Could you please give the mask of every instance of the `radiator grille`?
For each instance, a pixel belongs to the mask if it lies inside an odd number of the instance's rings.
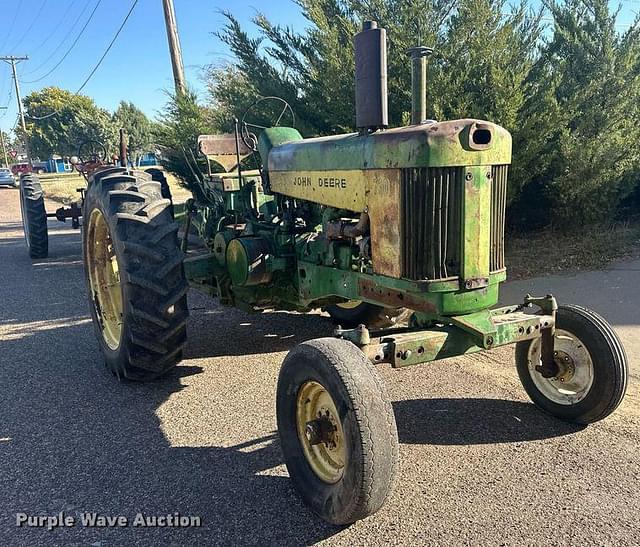
[[[442,168],[422,168],[402,169],[402,274],[405,278],[417,280],[429,279],[433,280],[451,278],[461,275],[461,250],[462,210],[464,175],[464,167],[446,167]],[[507,165],[492,167],[490,268],[492,272],[504,268],[504,229],[506,198]]]
[[[507,165],[492,166],[491,218],[491,232],[490,271],[493,272],[501,269],[505,267],[504,254],[505,210],[506,210],[507,185]]]
[[[403,250],[403,276],[412,279],[442,279],[459,275],[461,246],[460,242],[463,168],[423,168],[403,170]]]

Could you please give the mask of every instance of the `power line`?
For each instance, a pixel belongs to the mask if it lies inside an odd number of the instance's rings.
[[[98,69],[120,34],[136,6],[139,0],[134,0],[128,12],[113,38],[93,69],[76,92],[74,95],[77,96],[87,84]],[[62,108],[61,108],[51,113],[41,117],[27,116],[33,120],[42,120],[53,116],[61,112]]]
[[[9,93],[6,102],[7,106],[9,106],[11,102],[13,95],[13,90],[10,86],[9,89]],[[8,109],[4,110],[3,109],[3,113],[0,115],[0,119],[6,116],[8,112]]]
[[[102,0],[98,0],[84,25],[80,31],[71,45],[60,60],[44,75],[34,80],[28,81],[23,81],[23,83],[29,84],[38,82],[42,80],[54,72],[57,67],[63,62],[73,49],[91,21],[94,15]]]
[[[15,28],[15,24],[22,5],[23,0],[20,0],[17,5],[12,21],[8,28],[9,29],[7,33],[0,49],[3,49],[12,33],[13,28]]]
[[[21,38],[13,46],[13,50],[17,50],[18,47],[22,42],[26,36],[28,36],[33,27],[38,20],[42,12],[47,0],[43,0],[39,8],[34,17],[32,17],[31,22],[27,29],[23,34]]]
[[[44,61],[37,66],[36,68],[25,73],[27,75],[32,74],[38,71],[50,61],[56,54],[67,40],[71,34],[67,33],[63,38]],[[87,1],[84,5],[73,23],[72,22],[71,28],[74,28],[78,23],[90,4]]]
[[[67,8],[59,20],[56,24],[52,24],[52,30],[40,44],[31,52],[31,56],[37,51],[55,35],[66,20],[67,16],[78,0],[72,0],[69,4]]]

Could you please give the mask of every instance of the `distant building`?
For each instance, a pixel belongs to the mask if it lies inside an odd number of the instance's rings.
[[[64,158],[60,156],[52,156],[45,162],[41,162],[46,165],[46,171],[50,173],[57,173],[72,172],[72,166],[69,162],[69,158]]]
[[[138,166],[153,166],[158,164],[157,158],[155,153],[149,152],[141,155],[138,159]]]

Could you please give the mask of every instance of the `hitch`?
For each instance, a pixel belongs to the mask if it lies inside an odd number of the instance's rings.
[[[72,202],[69,207],[61,207],[56,210],[55,213],[47,213],[47,218],[55,218],[59,221],[66,222],[67,217],[72,219],[72,227],[75,229],[79,228],[80,225],[79,220],[82,215],[82,209],[78,202]]]

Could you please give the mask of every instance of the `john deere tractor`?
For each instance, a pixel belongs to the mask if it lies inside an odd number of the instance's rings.
[[[291,349],[282,365],[277,386],[277,422],[284,459],[295,488],[308,506],[326,521],[338,524],[351,523],[379,510],[392,486],[398,455],[398,438],[393,410],[375,366],[386,362],[397,368],[514,344],[516,368],[525,389],[537,407],[564,420],[587,424],[607,417],[622,401],[627,381],[627,360],[621,342],[607,322],[596,313],[575,305],[558,305],[554,296],[525,296],[522,303],[497,308],[499,284],[505,280],[504,242],[507,177],[511,156],[511,134],[494,123],[473,119],[438,122],[426,119],[426,67],[430,49],[418,46],[410,51],[412,70],[412,125],[387,129],[386,33],[373,22],[367,22],[355,38],[357,133],[304,139],[294,127],[293,112],[282,99],[263,98],[236,123],[235,134],[199,137],[200,151],[226,172],[200,176],[194,166],[193,196],[180,211],[147,174],[113,166],[92,173],[84,204],[84,259],[93,320],[108,367],[120,378],[149,381],[178,364],[186,341],[187,293],[189,286],[218,298],[221,304],[257,311],[275,308],[302,311],[325,308],[339,324],[333,336],[305,342]],[[276,114],[269,128],[251,118],[256,111],[265,112],[267,103]],[[195,231],[203,247],[188,249]],[[393,322],[401,311],[409,318],[405,326]],[[244,169],[252,155],[257,169]]]

